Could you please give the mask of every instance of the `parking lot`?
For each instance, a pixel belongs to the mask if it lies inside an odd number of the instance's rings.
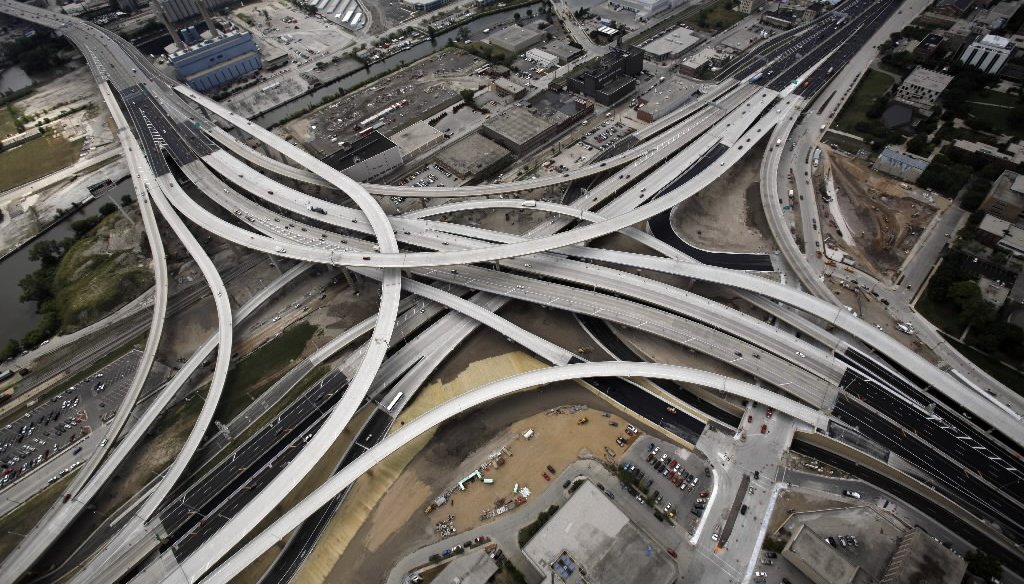
[[[650,505],[654,510],[656,517],[660,516],[686,530],[687,534],[692,534],[704,513],[710,496],[710,469],[706,469],[703,459],[691,452],[666,441],[650,437],[642,437],[622,457],[622,468],[634,477],[635,484],[626,484],[626,491],[639,502]]]
[[[82,438],[89,435],[103,424],[104,416],[111,417],[124,398],[142,353],[137,350],[132,350],[75,385],[50,398],[37,403],[32,410],[16,420],[8,420],[0,430],[0,468],[3,474],[0,480],[0,488],[7,492],[28,475],[35,477],[30,486],[45,485],[52,477],[46,476],[47,481],[41,481],[36,475],[48,475],[47,462],[56,458]],[[71,452],[73,457],[79,454],[75,452],[76,446]]]

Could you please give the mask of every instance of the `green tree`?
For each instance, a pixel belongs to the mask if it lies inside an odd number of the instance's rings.
[[[926,156],[932,152],[928,142],[927,135],[923,134],[917,134],[907,143],[907,152],[921,156]]]
[[[465,40],[469,38],[471,33],[470,29],[465,26],[461,26],[458,31],[458,38],[461,40]]]
[[[957,305],[960,310],[959,318],[963,324],[972,324],[977,325],[985,323],[991,320],[992,306],[983,299],[979,286],[973,281],[959,281],[949,286],[947,293],[948,298]]]
[[[532,18],[534,15],[533,10],[531,9],[527,9],[526,12],[527,18]]]
[[[21,350],[21,345],[16,339],[9,339],[0,350],[0,361],[5,361],[17,355]]]
[[[132,196],[127,194],[121,197],[121,201],[122,205],[126,206],[132,204],[133,200]]]
[[[39,305],[53,297],[52,285],[53,268],[44,268],[27,274],[18,282],[22,292],[19,298],[21,302],[37,302],[37,312],[39,311]]]
[[[513,16],[515,21],[518,23],[521,19],[521,16],[519,12],[515,12]]]
[[[108,202],[100,207],[99,212],[100,216],[104,217],[113,213],[118,210],[117,206],[113,202]]]
[[[475,91],[471,89],[464,89],[460,91],[460,95],[462,98],[465,104],[471,107],[476,107],[475,98],[474,100]]]
[[[981,550],[976,550],[967,553],[965,556],[968,572],[986,581],[992,581],[1001,578],[1003,570],[1001,560]]]
[[[39,262],[43,268],[48,268],[55,267],[71,245],[68,241],[48,240],[43,240],[34,244],[29,253],[29,260]]]
[[[90,231],[100,222],[101,218],[97,216],[92,216],[72,222],[70,226],[75,233],[76,237],[82,237]]]

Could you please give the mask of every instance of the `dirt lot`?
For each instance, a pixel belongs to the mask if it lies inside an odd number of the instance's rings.
[[[354,125],[398,102],[408,100],[407,104],[383,118],[386,123],[380,129],[383,134],[392,134],[408,125],[425,118],[460,100],[459,91],[468,88],[474,89],[487,82],[484,78],[473,75],[473,71],[484,63],[481,59],[458,50],[446,50],[424,59],[411,66],[341,98],[309,115],[294,120],[283,127],[286,134],[324,154],[329,154],[339,149],[341,142],[353,142],[359,137]]]
[[[759,169],[764,145],[759,145],[748,152],[741,160],[721,177],[699,193],[674,209],[672,215],[672,227],[687,241],[693,245],[705,249],[730,252],[766,252],[775,249],[767,221],[761,207],[759,184]]]
[[[839,155],[830,155],[831,168],[838,192],[838,202],[857,245],[855,249],[839,245],[859,262],[861,268],[881,279],[891,282],[897,277],[900,266],[924,229],[932,219],[938,209],[948,207],[949,201],[936,196],[934,204],[927,204],[900,186],[901,182],[872,171],[863,161],[849,159]],[[822,224],[831,239],[825,242],[835,245],[840,241],[826,207],[822,212]]]

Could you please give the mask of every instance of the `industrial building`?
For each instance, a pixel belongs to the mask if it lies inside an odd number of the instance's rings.
[[[507,96],[509,95],[517,99],[524,96],[527,91],[526,87],[508,79],[503,77],[496,77],[493,82],[495,89],[500,95]]]
[[[380,178],[401,167],[403,163],[403,159],[401,151],[397,145],[378,132],[374,131],[345,148],[325,158],[324,162],[347,175],[354,180],[363,182]]]
[[[589,481],[585,481],[566,503],[555,513],[523,548],[522,552],[541,574],[553,574],[554,582],[572,583],[585,581],[591,584],[613,584],[629,582],[641,582],[645,584],[668,584],[675,581],[677,569],[667,554],[660,551],[651,554],[651,549],[659,549],[615,504],[611,499]]]
[[[673,5],[672,0],[616,0],[613,5],[621,6],[626,11],[632,12],[641,18],[645,19],[671,9]]]
[[[942,35],[935,33],[929,33],[920,41],[918,45],[913,51],[913,55],[916,60],[927,60],[932,58],[945,41]]]
[[[701,40],[692,30],[681,26],[667,32],[662,36],[652,40],[642,47],[646,59],[655,62],[662,62],[678,58]]]
[[[637,118],[648,123],[652,122],[675,110],[699,95],[699,86],[695,83],[673,75],[668,78],[642,97],[640,99],[640,106],[637,112]]]
[[[921,67],[916,67],[903,81],[898,88],[895,97],[896,101],[908,104],[929,115],[936,104],[939,97],[953,79],[951,76]]]
[[[446,147],[435,157],[436,162],[467,182],[482,180],[496,173],[512,161],[513,155],[509,150],[478,133],[472,133]]]
[[[535,62],[543,67],[550,67],[558,65],[560,61],[559,57],[540,48],[530,48],[526,53],[525,57]]]
[[[1024,176],[1006,169],[993,184],[989,192],[979,207],[979,209],[1010,223],[1016,223],[1024,213]]]
[[[494,116],[482,125],[480,132],[485,136],[504,146],[516,154],[521,154],[545,142],[554,133],[554,126],[548,121],[530,112],[527,108],[515,107]]]
[[[1024,256],[1024,229],[990,214],[986,214],[979,225],[976,237],[977,241],[993,248],[1004,250],[1016,256]],[[1023,281],[1024,278],[1017,278]]]
[[[902,180],[910,182],[915,181],[929,165],[929,160],[887,146],[882,152],[874,164],[873,169],[896,177]]]
[[[421,120],[390,136],[390,140],[399,147],[404,161],[412,160],[445,140],[445,134],[425,121]]]
[[[705,46],[695,53],[684,58],[682,62],[678,65],[679,72],[692,77],[698,77],[703,71],[712,66],[723,58],[714,47]]]
[[[487,40],[489,43],[498,47],[515,55],[521,54],[544,40],[546,36],[544,32],[533,28],[528,28],[517,25],[513,25],[490,34]]]
[[[581,47],[574,46],[563,40],[553,40],[542,47],[544,51],[559,58],[559,63],[564,65],[583,55],[585,52]]]
[[[966,47],[960,59],[963,63],[973,66],[986,73],[997,74],[1005,63],[1012,55],[1015,49],[1015,45],[1010,39],[994,35],[986,35],[975,40]]]
[[[617,103],[634,92],[636,87],[636,77],[643,72],[643,52],[639,49],[633,48],[628,51],[613,49],[599,60],[595,66],[579,73],[567,80],[567,88],[571,91],[592,98],[602,105],[609,106]]]
[[[477,549],[456,558],[444,566],[441,572],[437,574],[433,581],[438,583],[481,584],[486,584],[498,570],[498,564],[482,549]]]
[[[262,66],[261,56],[249,32],[234,31],[227,34],[206,40],[171,54],[169,60],[173,67],[178,78],[197,91],[207,91],[219,88],[249,74],[260,70]]]
[[[364,27],[367,22],[365,11],[360,5],[357,0],[313,0],[309,3],[316,7],[317,11],[334,22],[352,30],[356,30]]]

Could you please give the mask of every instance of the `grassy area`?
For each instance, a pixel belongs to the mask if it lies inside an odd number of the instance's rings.
[[[960,321],[959,315],[955,306],[951,304],[939,304],[930,299],[926,290],[915,305],[915,309],[928,320],[940,329],[948,334],[958,338],[964,333],[964,327]]]
[[[0,558],[5,557],[20,543],[21,539],[42,517],[46,511],[61,495],[64,487],[75,473],[73,471],[60,480],[50,485],[0,519]]]
[[[947,338],[948,343],[955,348],[976,365],[991,375],[1012,390],[1024,396],[1024,374],[1011,368],[981,352],[971,347]]]
[[[0,108],[0,137],[4,137],[17,132],[17,127],[14,118],[9,108]]]
[[[894,83],[893,78],[888,74],[869,69],[858,84],[857,88],[845,105],[834,127],[848,133],[860,134],[856,127],[859,122],[870,122],[866,114],[877,98],[885,94]]]
[[[985,89],[977,96],[970,100],[982,103],[1002,106],[1012,108],[1020,103],[1017,96],[1002,92]]]
[[[716,31],[726,29],[749,15],[747,15],[732,9],[736,0],[718,0],[711,3],[697,11],[687,15],[681,22],[691,26],[691,28]]]
[[[1007,123],[1007,118],[1010,112],[1007,108],[996,105],[984,105],[973,103],[970,106],[970,114],[972,118],[976,118],[988,122],[994,130],[994,134],[1006,134],[1018,138],[1024,138],[1024,127],[1022,127]]]
[[[256,397],[260,395],[269,382],[271,374],[281,370],[302,353],[307,343],[317,331],[317,327],[307,322],[303,322],[286,330],[239,362],[228,374],[217,413],[217,419],[230,419],[245,408]]]
[[[7,151],[0,153],[0,191],[4,191],[54,172],[72,164],[78,160],[83,140],[70,141],[59,135],[47,134],[47,135]]]
[[[65,327],[77,328],[91,323],[138,296],[153,285],[153,273],[146,265],[138,265],[135,251],[97,252],[110,233],[128,228],[128,221],[119,213],[113,213],[105,218],[99,226],[72,246],[61,260],[54,278],[54,290],[61,323]]]

